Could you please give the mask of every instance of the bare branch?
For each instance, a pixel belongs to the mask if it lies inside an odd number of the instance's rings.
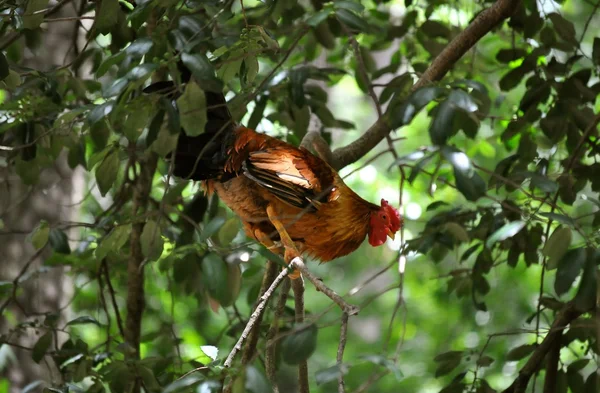
[[[267,343],[265,357],[265,367],[267,376],[272,386],[273,393],[279,393],[276,378],[276,350],[277,340],[276,338],[279,332],[279,319],[283,314],[288,294],[291,284],[289,279],[285,279],[283,283],[271,325],[271,326],[267,334]]]
[[[347,333],[348,321],[349,317],[347,313],[344,312],[342,315],[342,322],[340,334],[340,338],[338,348],[336,359],[337,365],[339,371],[338,382],[338,393],[345,393],[345,386],[344,382],[342,369],[343,355],[345,348],[347,340]]]
[[[511,16],[518,7],[520,0],[498,0],[490,7],[481,12],[462,33],[455,37],[435,59],[413,87],[413,91],[434,81],[441,80],[457,61],[485,35],[501,22]],[[340,169],[358,160],[370,151],[392,131],[385,117],[380,117],[368,130],[355,141],[345,147],[334,150],[334,160],[337,164],[335,169]]]
[[[545,357],[552,348],[555,342],[561,338],[563,329],[582,314],[575,306],[572,302],[568,302],[565,306],[557,315],[547,335],[535,350],[520,371],[519,375],[511,385],[502,392],[505,393],[524,393],[531,377],[539,370]]]
[[[245,340],[247,339],[252,329],[265,307],[268,301],[281,282],[294,267],[295,263],[299,258],[294,259],[288,267],[284,268],[261,297],[259,298],[259,302],[250,317],[240,337],[234,347],[229,354],[224,363],[224,367],[230,367],[237,353],[241,350]]]
[[[358,314],[360,309],[356,306],[352,305],[348,303],[340,296],[332,290],[326,286],[323,282],[314,276],[308,269],[304,263],[301,258],[294,258],[290,264],[290,266],[294,263],[294,267],[301,271],[303,276],[305,276],[319,291],[323,293],[327,296],[342,309],[342,311],[346,313],[351,316]]]
[[[115,292],[111,282],[109,273],[108,266],[105,260],[102,261],[102,266],[105,274],[106,280],[110,295],[117,322],[118,329],[124,340],[125,338],[125,331],[123,325],[122,319],[120,315],[119,309],[116,301]]]
[[[300,323],[304,322],[305,313],[304,306],[304,283],[302,277],[298,279],[292,280],[292,288],[294,293],[295,311],[295,322]],[[307,361],[305,360],[298,363],[298,373],[299,393],[309,393],[308,370]]]
[[[310,131],[305,134],[299,147],[302,147],[308,149],[312,148],[316,152],[319,157],[325,161],[330,165],[335,168],[336,164],[333,154],[330,147],[317,131]]]
[[[262,321],[263,313],[261,312],[257,317],[254,327],[250,332],[248,337],[246,346],[242,355],[242,360],[241,358],[242,365],[248,364],[253,357],[254,357],[259,336],[260,325]],[[264,274],[259,293],[259,298],[265,293],[273,282],[277,274],[278,267],[277,263],[269,260],[267,263],[266,269]]]

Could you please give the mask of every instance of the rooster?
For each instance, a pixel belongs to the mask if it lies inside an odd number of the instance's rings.
[[[222,201],[241,218],[246,234],[276,253],[282,254],[286,263],[303,254],[325,262],[349,254],[358,248],[367,236],[370,245],[377,246],[384,244],[388,236],[393,239],[403,222],[399,212],[383,199],[380,206],[364,200],[348,187],[336,171],[322,159],[312,154],[305,148],[295,146],[245,127],[234,124],[223,94],[206,91],[207,123],[203,134],[192,137],[182,132],[175,151],[172,155],[175,176],[202,181],[209,193],[216,192]],[[293,272],[291,278],[299,278],[299,272]]]

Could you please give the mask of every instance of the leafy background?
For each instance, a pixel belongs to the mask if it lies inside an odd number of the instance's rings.
[[[525,391],[512,383],[525,375],[531,377],[527,391],[598,392],[599,345],[597,299],[600,170],[597,162],[600,48],[598,5],[591,1],[537,2],[403,1],[310,1],[116,1],[79,2],[7,1],[0,6],[0,146],[1,187],[8,196],[15,178],[30,189],[41,183],[57,161],[73,169],[82,198],[71,205],[76,218],[70,221],[41,218],[29,229],[8,218],[11,206],[29,202],[3,200],[0,239],[21,231],[22,267],[0,283],[2,325],[0,369],[9,377],[0,382],[1,393],[27,384],[25,390],[80,391],[222,391],[272,392],[264,362],[267,331],[274,318],[277,293],[264,315],[256,354],[244,368],[237,359],[231,371],[221,367],[255,306],[269,253],[244,237],[238,219],[214,198],[207,200],[195,184],[171,177],[167,154],[176,146],[178,133],[199,134],[206,119],[204,92],[226,90],[231,112],[241,123],[298,145],[309,131],[317,131],[332,148],[340,148],[357,139],[377,121],[395,130],[388,140],[362,152],[360,160],[340,169],[348,184],[365,199],[401,202],[406,224],[401,237],[376,249],[364,244],[356,253],[325,265],[309,262],[309,269],[348,301],[361,307],[359,315],[350,317],[343,364],[336,364],[342,312],[307,283],[305,325],[294,325],[292,296],[278,321],[281,333],[276,356],[279,392],[297,391],[297,364],[308,358],[310,389],[322,392],[336,391],[341,374],[348,392],[462,392]],[[516,10],[451,66],[443,81],[411,90],[453,39],[469,41],[465,29],[482,10],[504,3]],[[60,272],[73,290],[58,310],[22,306],[31,292],[45,288],[51,272]],[[32,62],[31,53],[42,51],[55,24],[71,25],[70,58],[52,65]],[[53,372],[52,378],[29,376],[21,383],[9,380],[18,351]],[[141,92],[152,81],[174,79],[181,93],[176,110],[167,96]],[[179,60],[192,72],[193,81],[182,86]],[[137,338],[134,314],[140,314],[140,295],[146,303]],[[555,319],[566,315],[568,327],[548,330]],[[551,350],[539,344],[558,331]],[[73,9],[69,16],[55,16],[68,7]]]

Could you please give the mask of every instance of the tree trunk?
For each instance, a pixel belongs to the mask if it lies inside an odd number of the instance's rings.
[[[60,381],[60,375],[52,361],[46,357],[37,364],[32,360],[31,351],[23,348],[32,348],[46,329],[18,326],[25,321],[43,323],[46,313],[59,312],[63,325],[69,314],[68,303],[73,293],[73,282],[62,268],[41,269],[44,258],[50,254],[49,246],[36,258],[36,251],[26,236],[44,219],[52,226],[62,221],[74,221],[83,196],[83,172],[69,169],[64,154],[52,167],[41,172],[38,184],[34,186],[25,185],[10,167],[2,167],[0,160],[0,281],[13,281],[22,273],[17,292],[16,301],[12,301],[0,316],[0,335],[13,345],[5,345],[0,348],[0,379],[8,378],[10,392],[19,392],[24,386],[35,381]],[[22,65],[40,70],[46,70],[71,62],[76,52],[72,47],[75,34],[80,35],[73,21],[43,24],[42,43],[32,52],[27,49],[22,50]],[[66,3],[52,18],[75,16],[79,2]],[[60,334],[53,339],[52,349],[57,345],[56,338],[61,344],[66,338],[66,334]],[[15,43],[24,49],[24,37]],[[71,240],[77,236],[74,232],[67,234]],[[40,391],[46,385],[40,384],[34,391]],[[56,2],[51,1],[49,7],[55,6]],[[6,300],[0,299],[0,307]]]

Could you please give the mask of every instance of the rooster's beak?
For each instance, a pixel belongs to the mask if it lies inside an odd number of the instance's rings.
[[[387,231],[387,236],[393,240],[395,239],[395,233],[393,233],[389,228]]]

